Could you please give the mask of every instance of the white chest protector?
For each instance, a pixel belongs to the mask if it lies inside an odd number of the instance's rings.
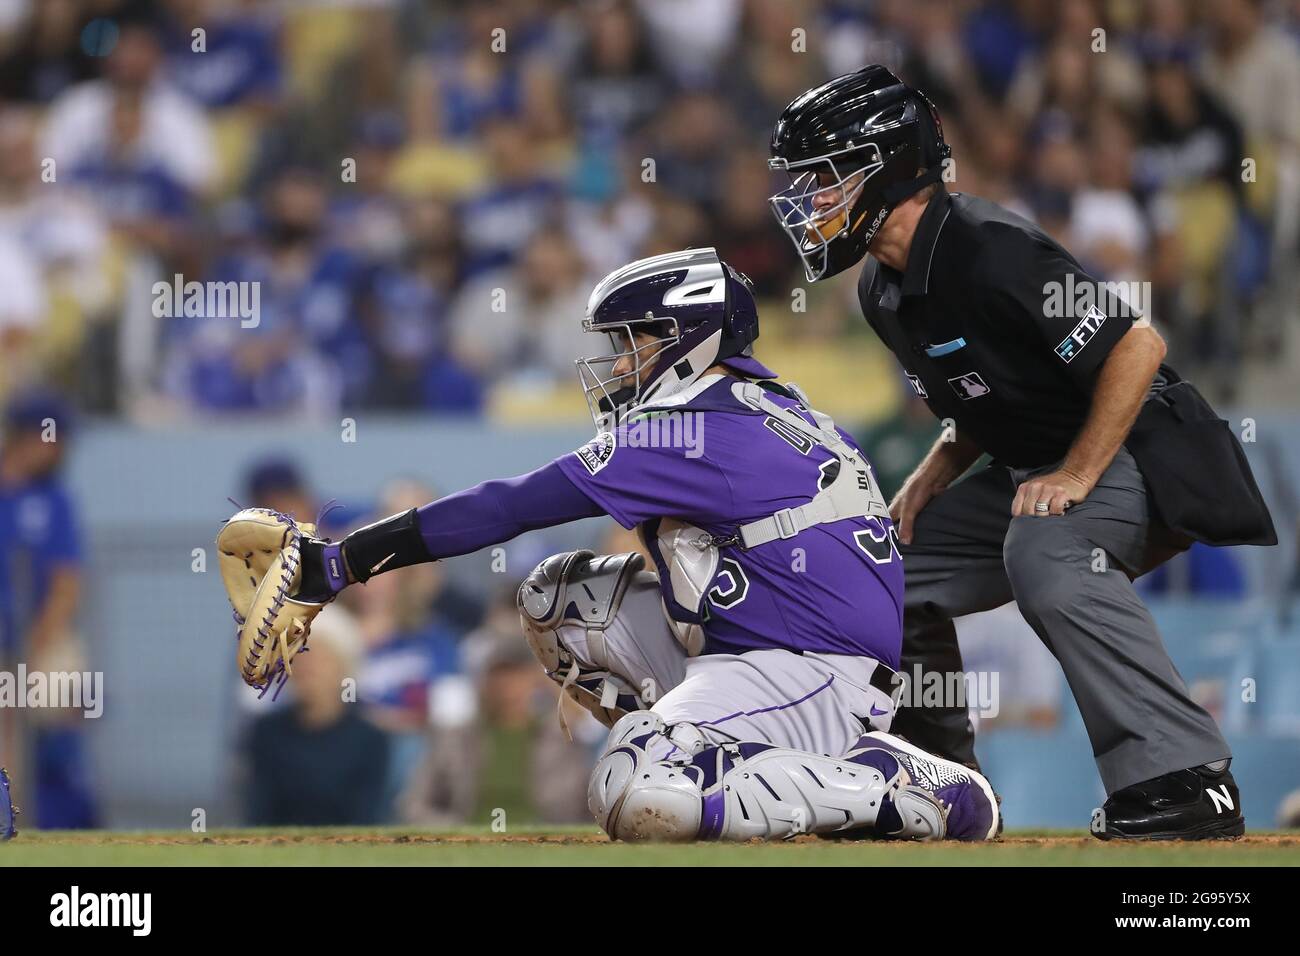
[[[720,559],[719,550],[710,534],[699,528],[674,519],[663,519],[658,526],[656,544],[666,566],[672,594],[675,601],[700,621],[705,610],[705,597],[717,574]],[[672,631],[690,657],[698,656],[703,649],[704,635],[702,625],[694,621],[679,620],[665,599],[664,612]]]
[[[701,528],[673,519],[663,519],[656,530],[657,547],[668,574],[673,598],[693,620],[678,620],[665,600],[665,614],[675,635],[690,657],[700,654],[704,644],[702,621],[708,618],[707,596],[719,572],[721,546],[735,545],[746,551],[774,540],[791,538],[813,526],[862,517],[888,518],[888,507],[865,457],[841,437],[830,417],[811,408],[805,396],[792,383],[786,386],[817,424],[810,424],[794,410],[774,402],[765,389],[752,382],[738,381],[732,385],[732,394],[742,403],[764,413],[832,452],[840,464],[832,478],[803,505],[782,509],[769,516],[740,525],[733,537],[720,540]]]

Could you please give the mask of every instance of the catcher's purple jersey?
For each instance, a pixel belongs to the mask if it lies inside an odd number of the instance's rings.
[[[638,526],[659,566],[661,587],[670,613],[679,619],[701,623],[706,637],[704,653],[732,653],[771,648],[871,657],[898,669],[901,643],[903,568],[888,518],[855,518],[812,527],[788,539],[771,541],[747,551],[732,543],[721,546],[719,566],[699,615],[676,599],[655,540],[662,519],[678,519],[724,540],[736,535],[738,526],[808,502],[829,478],[828,468],[839,465],[835,455],[777,420],[740,402],[730,391],[735,379],[724,377],[707,385],[683,404],[660,408],[616,434],[604,433],[557,463],[567,478],[624,527]],[[778,405],[799,407],[792,398],[771,394]]]

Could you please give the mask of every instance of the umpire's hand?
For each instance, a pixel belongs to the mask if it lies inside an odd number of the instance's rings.
[[[889,512],[902,544],[911,544],[912,540],[914,519],[932,498],[947,487],[923,480],[912,479],[906,482],[890,503]]]
[[[1095,484],[1095,480],[1091,480],[1086,476],[1067,468],[1062,468],[1047,474],[1032,478],[1019,485],[1011,510],[1013,516],[1045,517],[1063,515],[1067,509],[1085,499]]]

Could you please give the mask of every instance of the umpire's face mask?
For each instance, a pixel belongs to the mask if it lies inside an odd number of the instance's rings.
[[[789,186],[772,195],[768,201],[780,225],[790,238],[804,266],[807,280],[815,281],[831,273],[832,244],[845,239],[860,228],[866,211],[858,208],[866,181],[883,167],[879,151],[872,145],[856,151],[866,153],[848,168],[844,168],[843,157],[838,168],[833,156],[820,157],[790,166],[780,159],[772,159],[769,164],[772,169],[788,174]]]

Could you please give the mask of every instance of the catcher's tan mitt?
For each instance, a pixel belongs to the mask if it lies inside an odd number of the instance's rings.
[[[238,512],[226,522],[216,539],[222,576],[238,627],[238,665],[243,681],[265,694],[275,683],[276,695],[290,675],[293,657],[306,648],[311,622],[329,600],[309,600],[298,598],[301,583],[304,545],[314,538],[315,530],[311,524],[299,524],[290,517],[270,509],[250,508]]]

